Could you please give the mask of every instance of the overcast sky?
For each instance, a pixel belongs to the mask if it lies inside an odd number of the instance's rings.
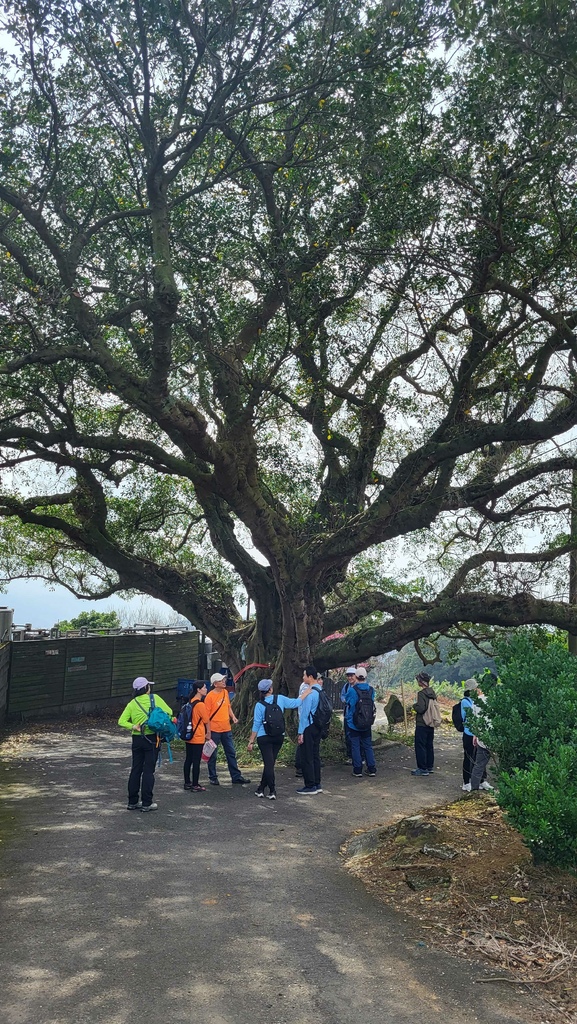
[[[58,621],[73,618],[83,611],[105,611],[116,610],[123,619],[126,614],[131,616],[129,625],[137,621],[145,602],[147,610],[157,612],[162,624],[167,624],[175,619],[175,612],[162,602],[140,596],[124,602],[119,596],[99,601],[85,601],[77,599],[64,588],[57,586],[51,590],[41,582],[33,580],[20,580],[12,582],[4,593],[0,593],[0,605],[14,609],[14,623],[20,625],[30,623],[33,628],[52,628]]]

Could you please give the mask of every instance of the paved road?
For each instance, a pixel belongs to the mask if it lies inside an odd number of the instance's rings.
[[[306,798],[296,796],[293,772],[280,770],[278,802],[254,799],[254,788],[225,785],[197,795],[182,791],[181,760],[159,770],[156,789],[159,811],[146,815],[126,812],[124,794],[130,760],[128,740],[104,732],[77,733],[26,751],[26,756],[1,763],[0,842],[0,950],[3,968],[0,1001],[2,1024],[139,1024],[147,1019],[169,1024],[194,1020],[223,1024],[418,1024],[423,1022],[509,1024],[528,1020],[531,999],[512,986],[474,983],[485,971],[425,947],[418,926],[374,901],[343,868],[337,850],[349,833],[446,800],[459,791],[455,741],[446,740],[438,775],[418,781],[411,776],[412,756],[404,747],[390,747],[378,756],[379,776],[355,782],[344,767],[324,770],[324,794]]]

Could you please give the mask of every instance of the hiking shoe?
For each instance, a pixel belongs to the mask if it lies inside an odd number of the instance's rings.
[[[247,785],[251,783],[251,780],[245,777],[241,776],[240,778],[231,780],[233,784],[236,784]]]
[[[194,785],[196,786],[192,786],[192,791],[197,792],[204,792],[206,791],[206,787],[199,785]]]
[[[256,790],[254,795],[259,798],[263,798],[264,796],[264,792],[260,790]]]
[[[140,802],[136,803],[130,803],[127,805],[127,809],[132,811],[133,810],[139,810],[142,808],[142,804],[143,803]]]
[[[267,794],[267,799],[272,800],[276,800],[276,793],[274,792]]]
[[[209,781],[210,785],[217,786],[221,785],[220,784],[218,779],[214,779],[210,778]]]
[[[192,788],[193,788],[191,783],[184,783],[184,787],[183,785],[184,790],[192,790]]]
[[[298,795],[315,795],[318,791],[316,786],[308,787],[304,786],[296,791]]]
[[[374,768],[366,768],[365,771],[365,775],[372,777],[376,776],[377,770],[376,772],[376,767],[372,767]]]
[[[149,805],[144,805],[139,808],[143,812],[147,812],[156,810],[158,808],[158,804],[156,803],[152,803]]]
[[[495,788],[486,781],[482,781],[479,786],[479,789],[485,791],[493,791],[494,789]]]
[[[465,792],[471,792],[471,784],[470,782],[468,783],[463,783],[461,789]]]
[[[429,775],[429,771],[418,768],[410,772],[414,776],[427,776]]]
[[[351,773],[353,777],[362,779],[362,771],[360,772],[356,772],[354,771]]]

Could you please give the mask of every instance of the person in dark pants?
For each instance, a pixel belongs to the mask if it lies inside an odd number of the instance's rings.
[[[344,707],[343,722],[343,728],[347,758],[351,764],[352,762],[350,731],[347,721],[346,697],[351,687],[357,683],[356,667],[352,666],[346,669],[346,680],[341,690],[340,699]]]
[[[128,783],[128,810],[152,811],[157,809],[157,804],[153,802],[153,794],[156,762],[160,748],[157,742],[156,734],[145,726],[150,711],[153,682],[149,682],[145,677],[137,677],[132,684],[134,696],[124,710],[118,721],[118,725],[132,731],[132,766]],[[172,717],[172,710],[161,697],[153,696],[154,704]]]
[[[462,767],[463,781],[462,788],[464,792],[471,792],[471,776],[476,757],[476,749],[474,745],[474,736],[472,731],[469,726],[471,724],[467,720],[467,711],[472,712],[473,706],[473,701],[471,697],[471,689],[466,689],[461,704],[461,714],[464,728],[462,736],[463,750],[463,763]],[[476,688],[476,680],[466,680],[466,682]]]
[[[420,688],[416,702],[413,707],[417,714],[414,741],[417,766],[411,773],[416,776],[428,776],[434,769],[434,728],[425,724],[423,716],[427,709],[429,700],[436,700],[436,694],[429,684],[431,678],[424,670],[415,676]]]
[[[311,691],[307,685],[298,698],[289,698],[283,695],[273,696],[273,682],[269,679],[262,679],[258,685],[259,700],[255,706],[252,728],[248,743],[248,750],[253,751],[255,737],[263,759],[263,773],[255,795],[261,798],[265,796],[270,800],[276,799],[276,787],[274,767],[277,757],[285,738],[284,732],[279,735],[268,735],[266,728],[266,705],[276,702],[283,712],[287,709],[295,709],[300,707],[302,701]],[[264,792],[268,787],[269,793]]]
[[[202,792],[206,789],[199,784],[201,758],[203,746],[206,740],[211,738],[209,715],[203,703],[203,699],[206,695],[207,691],[206,681],[195,681],[190,696],[191,711],[190,732],[190,737],[186,739],[186,754],[183,768],[184,776],[184,789],[196,792]],[[191,779],[191,767],[192,769],[192,782]]]
[[[302,702],[299,713],[298,742],[301,747],[301,758],[304,786],[297,790],[298,795],[312,795],[322,792],[321,779],[320,750],[321,730],[312,720],[319,702],[319,695],[322,688],[322,679],[313,665],[309,665],[303,671],[303,681],[312,689]]]

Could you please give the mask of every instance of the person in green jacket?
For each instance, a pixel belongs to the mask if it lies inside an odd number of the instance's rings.
[[[145,812],[156,810],[158,805],[153,802],[153,793],[156,763],[159,749],[154,732],[145,726],[151,707],[151,692],[154,684],[142,676],[138,676],[132,684],[134,696],[124,710],[118,721],[118,725],[132,731],[132,766],[128,782],[128,810],[139,810]],[[172,710],[161,697],[153,696],[154,704],[172,717]]]

